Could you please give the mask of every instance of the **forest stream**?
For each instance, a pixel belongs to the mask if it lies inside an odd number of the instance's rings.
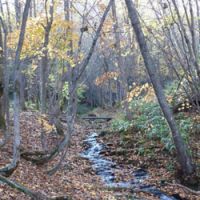
[[[133,192],[138,190],[152,194],[156,197],[157,197],[161,200],[179,200],[182,198],[173,197],[175,196],[170,196],[164,193],[155,187],[151,185],[144,184],[143,181],[149,177],[148,172],[144,169],[141,168],[137,170],[133,171],[133,177],[131,181],[127,182],[117,182],[115,179],[115,175],[114,170],[120,168],[120,166],[118,166],[113,162],[107,159],[103,156],[102,156],[101,152],[106,149],[106,146],[98,141],[98,139],[96,139],[100,136],[98,134],[94,132],[89,135],[84,141],[84,142],[87,146],[86,150],[80,154],[82,157],[88,159],[91,163],[93,170],[97,173],[95,174],[99,175],[107,187],[114,188],[130,189],[134,191]]]

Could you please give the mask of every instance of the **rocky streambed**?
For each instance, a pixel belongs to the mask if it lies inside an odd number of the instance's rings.
[[[100,143],[97,139],[99,135],[96,133],[91,133],[84,141],[84,143],[87,147],[85,151],[81,153],[81,157],[88,159],[91,163],[93,169],[96,173],[98,175],[101,177],[106,186],[111,188],[130,189],[134,192],[136,191],[145,192],[153,195],[161,200],[181,200],[181,199],[178,194],[170,196],[166,194],[160,190],[155,187],[155,186],[144,184],[144,180],[149,178],[149,176],[148,172],[144,169],[140,168],[132,172],[132,179],[129,181],[117,181],[115,175],[115,170],[118,169],[120,170],[120,166],[117,166],[117,164],[103,156],[101,151],[105,151],[106,147],[104,144]]]

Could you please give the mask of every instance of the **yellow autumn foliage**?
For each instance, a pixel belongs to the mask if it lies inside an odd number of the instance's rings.
[[[108,80],[113,79],[117,79],[119,75],[119,73],[117,72],[107,72],[102,75],[96,78],[95,83],[95,85],[99,86],[103,84]]]
[[[52,132],[54,129],[55,131],[55,129],[54,125],[49,124],[49,123],[44,117],[40,117],[38,120],[38,121],[41,125],[43,130],[47,133]]]
[[[134,99],[133,98],[140,96],[143,93],[145,93],[143,98],[145,98],[143,99],[147,102],[153,101],[155,99],[155,95],[154,90],[152,86],[150,84],[146,83],[142,85],[137,85],[134,83],[133,82],[133,86],[131,90],[131,92],[130,90],[127,94],[127,98],[125,99],[129,102],[130,102]]]
[[[78,36],[75,32],[70,34],[66,32],[69,30],[67,29],[72,28],[72,24],[64,19],[61,15],[55,15],[50,34],[48,49],[49,56],[52,58],[56,58],[73,62],[71,58],[67,55],[67,51],[70,49],[69,46],[71,39],[73,42],[73,48],[76,49],[78,45]],[[43,53],[45,49],[43,48],[44,38],[45,31],[44,28],[46,22],[44,17],[39,17],[41,18],[31,18],[28,20],[24,42],[21,55],[21,59],[38,56],[40,59],[43,55]],[[19,35],[20,30],[16,30],[14,31],[8,35],[8,47],[15,51],[17,46]]]

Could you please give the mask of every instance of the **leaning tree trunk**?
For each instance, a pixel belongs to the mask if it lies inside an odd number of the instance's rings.
[[[5,173],[10,172],[14,169],[15,169],[20,158],[20,126],[19,122],[20,106],[20,79],[19,81],[20,75],[20,57],[23,45],[26,28],[26,27],[31,0],[26,0],[25,6],[23,14],[22,22],[20,32],[19,41],[18,39],[18,44],[15,56],[14,67],[14,135],[13,154],[13,159],[11,164],[2,169],[0,169],[0,173],[4,174]]]
[[[147,70],[153,86],[160,106],[164,115],[164,116],[167,121],[171,131],[174,142],[177,152],[177,157],[184,175],[190,175],[195,172],[194,171],[195,169],[190,155],[187,147],[184,142],[176,125],[175,120],[173,116],[169,106],[167,102],[159,79],[156,74],[155,65],[153,60],[150,54],[144,34],[142,30],[137,12],[137,11],[134,4],[133,4],[132,0],[125,0],[128,9],[129,15],[132,25],[133,28],[135,32],[137,40],[139,44],[140,50],[144,60],[145,66]]]

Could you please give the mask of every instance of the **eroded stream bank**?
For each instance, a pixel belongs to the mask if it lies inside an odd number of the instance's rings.
[[[114,188],[125,189],[129,189],[132,191],[134,199],[138,198],[134,196],[135,191],[145,192],[146,193],[153,194],[153,195],[161,200],[181,200],[180,196],[176,194],[176,195],[169,196],[152,185],[144,184],[144,180],[149,178],[149,174],[146,170],[141,168],[136,170],[132,172],[132,177],[130,181],[117,181],[116,178],[115,174],[115,170],[124,170],[114,162],[110,160],[102,155],[102,151],[106,150],[107,146],[99,142],[98,142],[97,138],[99,137],[98,133],[95,132],[90,134],[89,135],[84,141],[84,144],[87,146],[86,151],[82,152],[81,156],[87,159],[91,162],[92,167],[96,174],[100,176],[107,187]]]

